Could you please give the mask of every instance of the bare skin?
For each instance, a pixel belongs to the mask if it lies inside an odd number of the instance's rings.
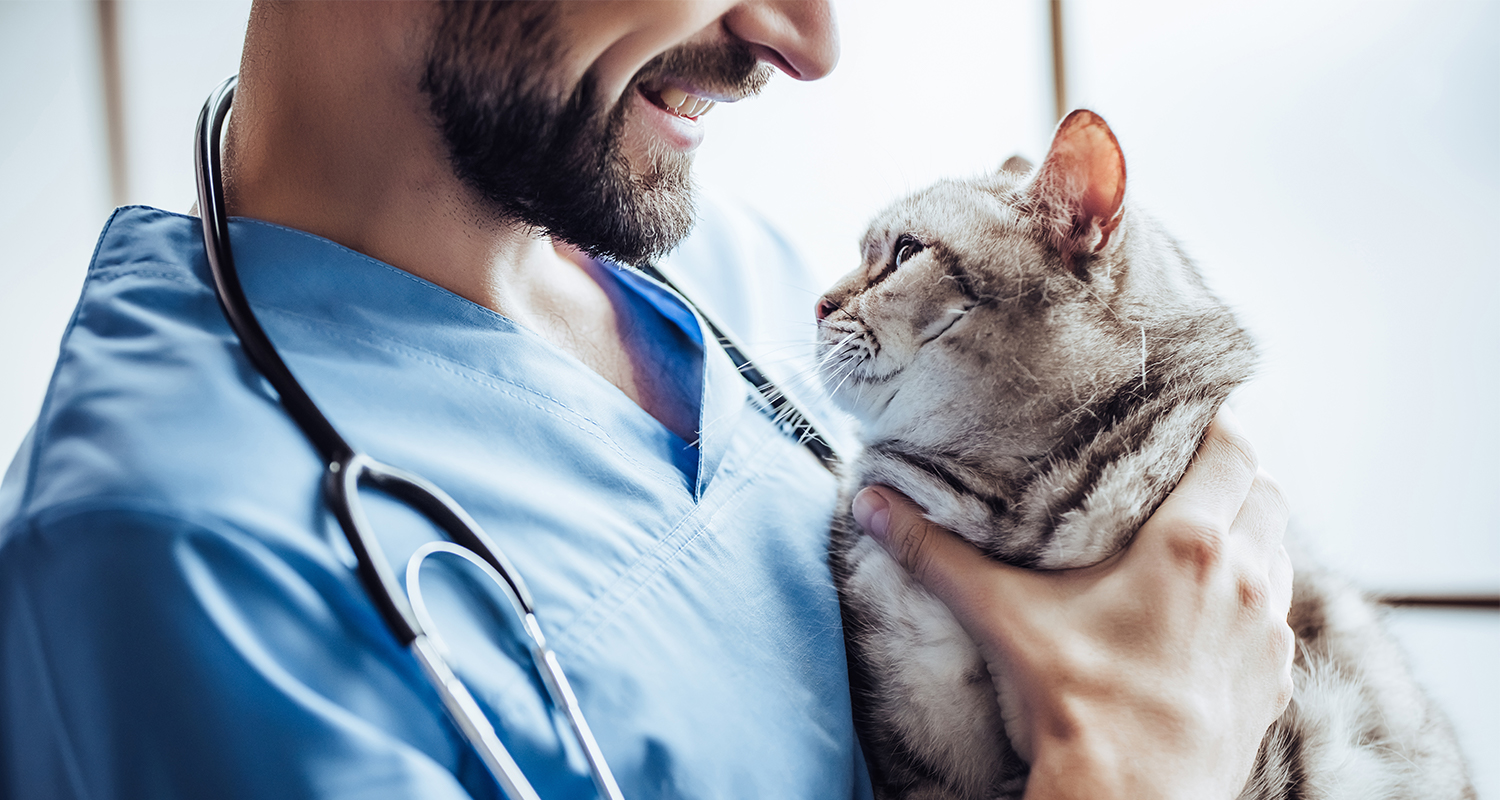
[[[1077,574],[1014,574],[966,553],[895,494],[885,498],[890,546],[949,603],[996,659],[1032,678],[1029,709],[1036,727],[1032,797],[1216,797],[1248,771],[1257,739],[1284,703],[1285,664],[1265,656],[1287,642],[1266,618],[1285,617],[1289,579],[1282,570],[1245,566],[1277,550],[1286,517],[1251,469],[1228,466],[1228,478],[1188,483],[1148,524],[1135,544],[1117,560]],[[412,273],[529,328],[597,373],[683,439],[695,439],[697,399],[658,368],[659,323],[635,316],[597,267],[574,249],[523,226],[497,221],[453,174],[418,83],[433,9],[426,3],[266,2],[254,5],[226,147],[226,185],[230,212],[314,233]],[[571,46],[565,71],[554,76],[563,92],[587,72],[597,78],[605,100],[616,101],[645,62],[677,44],[743,41],[764,61],[799,79],[817,79],[831,70],[839,55],[831,11],[825,2],[786,0],[667,2],[567,2],[560,20]],[[626,127],[626,155],[634,167],[660,141],[634,116]],[[1244,575],[1266,590],[1260,613],[1245,613],[1234,582]],[[1078,642],[1096,642],[1109,657],[1078,662]],[[1219,463],[1221,454],[1206,444],[1202,463]],[[1180,703],[1156,692],[1170,683]]]
[[[419,87],[432,11],[425,3],[263,3],[254,6],[226,148],[225,188],[231,214],[262,219],[317,234],[417,275],[528,327],[599,374],[681,438],[696,440],[697,397],[660,378],[646,346],[662,331],[621,318],[619,305],[584,256],[523,226],[496,222],[453,173]],[[830,72],[838,56],[831,13],[823,3],[784,2],[694,3],[565,3],[574,71],[558,78],[570,85],[590,69],[601,78],[605,98],[617,100],[641,65],[667,48],[684,42],[717,42],[733,37],[749,43],[762,59],[805,80]],[[627,156],[640,157],[653,143],[643,124],[627,128]]]

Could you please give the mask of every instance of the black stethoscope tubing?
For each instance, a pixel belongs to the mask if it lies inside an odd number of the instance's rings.
[[[508,597],[530,639],[532,659],[554,705],[564,711],[583,751],[600,794],[611,800],[623,798],[570,687],[537,622],[532,597],[520,575],[481,528],[450,496],[422,477],[378,461],[348,444],[295,378],[258,321],[245,295],[234,264],[222,175],[220,136],[237,87],[237,76],[230,76],[210,94],[198,119],[195,146],[199,206],[206,254],[219,302],[247,357],[277,392],[281,404],[322,458],[324,497],[355,554],[357,573],[368,595],[400,644],[416,656],[459,730],[470,741],[508,796],[521,800],[540,800],[506,750],[471,695],[441,657],[369,528],[357,489],[368,484],[417,510],[468,554],[459,553],[492,575]],[[766,400],[775,417],[830,470],[838,463],[837,454],[807,417],[755,367],[737,346],[657,269],[648,265],[642,271],[678,293],[700,316],[742,374]],[[455,552],[453,547],[434,547],[439,552]]]

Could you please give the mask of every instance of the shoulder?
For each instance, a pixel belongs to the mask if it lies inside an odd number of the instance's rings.
[[[120,208],[106,225],[87,275],[81,298],[59,348],[59,358],[38,418],[0,486],[0,525],[37,520],[58,509],[78,506],[155,511],[185,509],[196,515],[234,516],[228,505],[262,500],[262,488],[285,489],[279,476],[290,469],[263,470],[264,463],[304,463],[306,447],[278,409],[274,395],[253,377],[235,348],[208,280],[195,218],[139,207]]]

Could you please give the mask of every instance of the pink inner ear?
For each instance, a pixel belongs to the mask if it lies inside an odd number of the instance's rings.
[[[1042,192],[1053,204],[1076,211],[1084,229],[1091,228],[1090,222],[1097,222],[1105,240],[1118,222],[1125,189],[1125,167],[1122,153],[1114,136],[1102,118],[1088,110],[1075,110],[1060,124],[1040,175]]]

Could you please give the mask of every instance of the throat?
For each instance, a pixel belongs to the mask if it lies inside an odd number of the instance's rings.
[[[703,375],[703,350],[685,332],[614,274],[614,268],[570,252],[567,259],[579,269],[559,304],[564,307],[539,319],[543,336],[606,380],[670,432],[689,444],[697,443]]]

